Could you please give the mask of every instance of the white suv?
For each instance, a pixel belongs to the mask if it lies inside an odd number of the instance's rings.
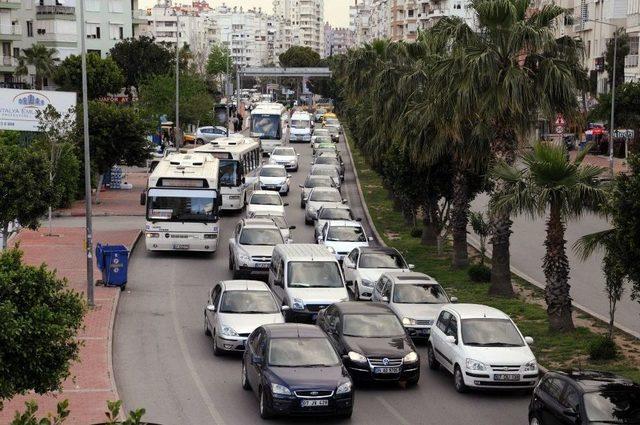
[[[523,336],[509,316],[497,309],[483,305],[469,304],[451,304],[442,308],[431,333],[427,348],[428,368],[435,370],[442,366],[454,375],[454,384],[457,392],[465,392],[469,387],[499,389],[531,389],[535,386],[538,376],[538,366],[534,355],[529,347],[533,342],[532,338]]]
[[[243,219],[236,225],[233,235],[229,240],[229,269],[233,271],[234,279],[242,275],[267,275],[274,247],[285,242],[280,229],[273,220],[257,219]]]

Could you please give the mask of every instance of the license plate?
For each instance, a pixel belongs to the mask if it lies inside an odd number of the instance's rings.
[[[258,263],[254,266],[256,266],[256,268],[261,269],[265,269],[269,267],[269,263]]]
[[[376,367],[378,368],[374,368],[374,373],[379,374],[396,374],[400,373],[400,368],[398,367]]]
[[[328,406],[329,401],[325,399],[320,399],[322,400],[302,400],[301,403],[301,407],[311,407]]]
[[[519,381],[520,379],[520,375],[516,374],[494,374],[494,380],[499,381]]]
[[[426,328],[421,328],[423,329],[418,329],[416,330],[416,334],[420,336],[429,336],[430,332],[430,329]]]
[[[190,246],[187,244],[174,244],[173,247],[173,249],[178,250],[188,250]]]

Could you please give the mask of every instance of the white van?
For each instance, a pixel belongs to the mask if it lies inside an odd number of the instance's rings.
[[[282,244],[274,248],[269,269],[269,286],[281,303],[290,307],[286,314],[287,321],[315,322],[318,312],[334,303],[348,301],[349,297],[340,266],[334,255],[325,247],[312,244]]]
[[[305,142],[309,143],[311,141],[313,122],[313,117],[309,112],[298,111],[294,112],[290,120],[289,139],[290,143],[297,142]]]

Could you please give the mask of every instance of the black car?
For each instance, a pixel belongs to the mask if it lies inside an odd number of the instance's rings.
[[[352,381],[340,358],[322,330],[313,325],[295,324],[274,324],[259,327],[249,336],[242,363],[242,387],[247,390],[252,389],[259,399],[260,417],[267,418],[277,415],[336,415],[349,418],[352,414],[354,397]]]
[[[534,390],[529,407],[529,425],[561,425],[570,424],[574,425],[599,424],[640,424],[640,385],[629,380],[610,373],[593,371],[580,371],[576,372],[549,372],[540,381]]]
[[[337,351],[342,356],[343,362],[355,381],[401,381],[411,385],[416,384],[420,376],[420,367],[419,356],[414,345],[399,319],[387,305],[357,302],[342,302],[330,306],[319,313],[317,324],[326,332]]]

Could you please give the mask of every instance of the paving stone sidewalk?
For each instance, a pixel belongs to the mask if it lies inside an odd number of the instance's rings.
[[[590,154],[585,157],[584,163],[604,168],[609,168],[609,158],[605,156],[595,155]],[[623,172],[628,172],[629,168],[626,160],[622,158],[614,158],[614,170],[616,174]],[[575,150],[570,152],[572,160],[578,154]]]

